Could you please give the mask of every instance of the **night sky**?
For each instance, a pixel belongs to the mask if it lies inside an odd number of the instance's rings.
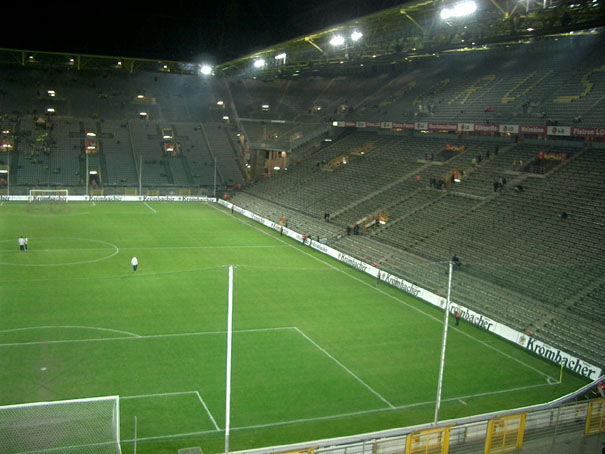
[[[87,7],[83,3],[51,2],[45,5],[17,0],[2,6],[5,31],[0,34],[0,47],[4,48],[171,60],[193,62],[211,58],[217,64],[260,50],[271,45],[403,3],[403,0],[305,0],[263,1],[225,0],[213,2],[167,1],[158,3],[118,1],[112,0],[93,2]]]

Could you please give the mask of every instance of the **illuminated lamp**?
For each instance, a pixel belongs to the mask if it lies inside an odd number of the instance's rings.
[[[440,13],[441,19],[446,20],[451,18],[455,18],[462,17],[472,14],[477,10],[477,4],[473,1],[464,1],[466,2],[457,3],[451,7],[443,8]]]
[[[345,40],[343,36],[341,35],[334,35],[329,42],[332,46],[340,46],[344,44],[345,42]]]

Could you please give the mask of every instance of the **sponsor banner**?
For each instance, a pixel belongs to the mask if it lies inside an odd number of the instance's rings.
[[[456,310],[460,310],[462,319],[472,324],[517,344],[557,364],[562,364],[569,369],[587,378],[592,379],[601,375],[601,369],[573,356],[534,339],[507,326],[496,322],[488,317],[450,301],[450,313],[455,314]],[[380,272],[380,281],[400,289],[437,307],[445,309],[447,302],[443,296],[435,294],[403,279],[385,272],[374,266],[338,251],[322,243],[313,240],[307,239],[304,244],[377,279]],[[274,230],[279,231],[279,224],[265,219],[253,213],[235,206],[223,200],[218,200],[218,203],[229,208],[233,207],[234,211],[242,214]],[[302,235],[284,227],[283,234],[296,240],[302,242]]]
[[[408,122],[393,122],[392,124],[392,128],[394,129],[398,129],[413,130],[414,128],[414,123]]]
[[[458,123],[458,131],[465,132],[470,132],[474,131],[474,124],[470,123]]]
[[[392,129],[392,122],[381,122],[380,125],[381,128],[384,129]]]
[[[474,130],[475,132],[488,133],[494,133],[499,132],[499,127],[498,125],[488,124],[474,124]]]
[[[516,342],[524,348],[548,360],[560,365],[589,379],[594,380],[601,376],[601,369],[591,364],[566,353],[555,347],[551,346],[523,333],[520,332]]]
[[[519,132],[519,126],[517,125],[499,125],[499,132],[501,133],[505,133],[518,134]]]
[[[343,127],[345,126],[345,122],[343,121],[333,121],[332,124],[333,127]]]
[[[544,126],[519,126],[519,133],[523,134],[544,135],[546,132],[546,127]]]
[[[454,123],[446,123],[442,124],[438,123],[428,123],[428,129],[432,131],[440,131],[444,130],[451,131],[457,131],[458,127],[458,124]]]
[[[356,127],[356,122],[350,121],[345,121],[344,124],[345,127]]]
[[[356,123],[356,127],[361,128],[365,128],[366,126],[366,122],[364,121],[357,121]]]
[[[381,123],[379,122],[365,122],[367,128],[379,128],[381,127]]]
[[[571,129],[570,127],[558,126],[548,126],[547,129],[547,133],[548,135],[561,136],[570,136],[571,134]]]
[[[578,137],[605,137],[605,128],[591,128],[571,127],[571,135]]]
[[[497,322],[494,321],[489,318],[457,304],[450,302],[450,313],[455,315],[455,314],[459,309],[461,314],[461,319],[467,321],[467,322],[480,327],[488,331],[492,332],[496,332],[498,326]]]
[[[168,202],[214,202],[216,199],[203,196],[140,196],[118,195],[93,196],[77,195],[68,196],[52,195],[42,195],[31,197],[27,195],[1,195],[0,201],[54,201],[71,202],[90,201],[99,202],[108,201],[131,202],[159,201]]]
[[[428,126],[426,122],[415,122],[414,125],[414,129],[417,130],[428,130]]]

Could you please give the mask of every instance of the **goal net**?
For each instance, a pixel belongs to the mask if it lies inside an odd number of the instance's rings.
[[[28,199],[30,203],[36,201],[68,202],[69,194],[69,189],[30,189]]]
[[[69,454],[75,453],[90,454],[120,454],[119,409],[119,396],[12,405],[0,407],[0,451],[4,454],[46,453]]]

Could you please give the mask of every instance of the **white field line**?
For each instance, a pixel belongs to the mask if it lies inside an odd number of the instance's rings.
[[[313,422],[334,420],[344,418],[361,416],[384,412],[390,412],[428,405],[434,405],[436,401],[425,401],[400,406],[339,414],[335,415],[311,418],[307,418],[271,423],[256,425],[237,427],[232,427],[231,430],[238,431],[251,430],[276,427]],[[474,398],[528,390],[548,386],[552,386],[556,384],[539,384],[484,393],[479,393],[474,395],[458,396],[441,400],[442,402],[463,401],[469,400]],[[222,431],[221,429],[214,431],[205,431],[149,437],[145,438],[137,438],[137,441],[143,441],[167,439],[182,437],[186,437],[201,436]],[[126,443],[131,443],[135,440],[121,440]]]
[[[158,397],[166,397],[170,396],[183,395],[194,394],[200,402],[211,421],[217,432],[221,430],[217,424],[213,416],[209,410],[206,404],[198,391],[172,392],[158,393],[127,396],[120,396],[120,400],[144,399]]]
[[[158,212],[150,206],[147,202],[143,202],[146,207],[148,208],[155,214]]]
[[[54,340],[39,341],[8,343],[0,344],[0,348],[7,347],[14,347],[30,345],[44,345],[70,343],[103,342],[130,340],[140,340],[151,339],[172,338],[197,336],[214,335],[221,335],[226,334],[226,331],[209,331],[207,332],[173,333],[150,335],[139,335],[131,333],[129,337],[90,338],[88,339],[76,339]],[[234,333],[269,332],[271,331],[290,330],[296,330],[296,327],[274,327],[272,328],[266,328],[234,330]]]
[[[125,334],[132,337],[140,337],[139,335],[129,332],[125,331],[99,327],[82,326],[72,325],[63,325],[61,326],[41,326],[25,327],[0,330],[0,333],[5,333],[32,330],[62,329],[77,329],[94,330],[111,332],[121,334]]]
[[[428,318],[432,319],[441,325],[443,324],[443,320],[427,313],[421,309],[411,305],[398,297],[390,294],[377,287],[376,286],[348,273],[346,269],[339,268],[324,260],[309,253],[303,249],[287,242],[279,237],[275,237],[271,235],[263,229],[244,220],[238,217],[237,220],[276,240],[286,244],[311,258],[324,264],[328,267],[347,276],[352,279],[398,302]],[[450,327],[462,335],[476,342],[529,369],[548,379],[557,380],[536,368],[500,350],[486,342],[476,338],[469,334],[454,327]],[[217,211],[227,214],[218,208],[213,206]]]
[[[119,396],[120,400],[125,400],[140,399],[158,397],[174,396],[179,395],[195,394],[198,391],[184,391],[180,392],[174,392],[156,393],[146,394],[127,396]]]
[[[319,345],[303,332],[296,327],[294,329],[310,343],[321,352],[343,369],[351,376],[368,390],[391,408],[396,408],[392,404],[379,393],[372,388],[341,362],[334,357],[327,351]]]
[[[214,426],[217,431],[221,431],[215,420],[212,414],[209,410],[206,404],[198,391],[194,391],[205,410],[207,414],[211,420]]]

